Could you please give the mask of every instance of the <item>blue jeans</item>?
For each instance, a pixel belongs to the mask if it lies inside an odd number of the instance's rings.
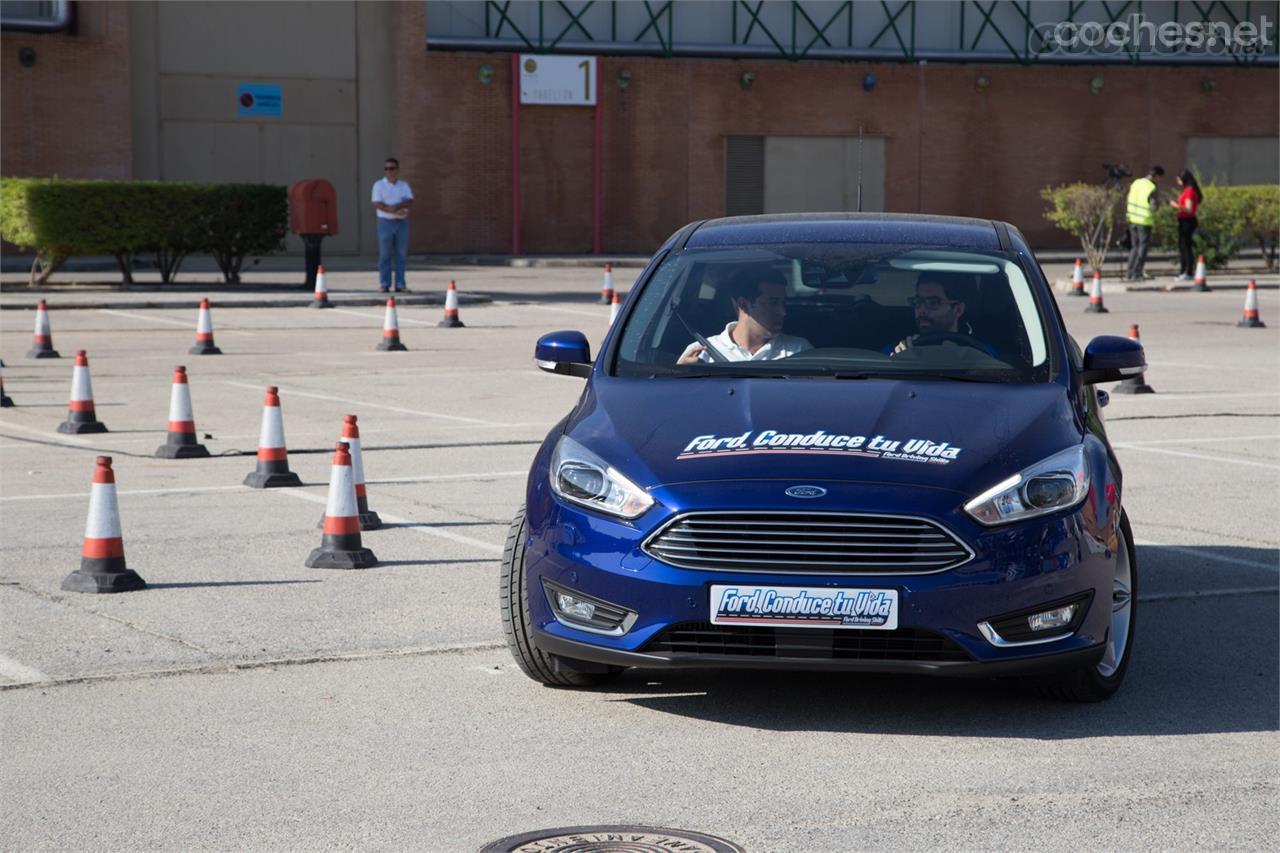
[[[377,231],[379,251],[379,259],[378,264],[380,289],[390,288],[392,260],[394,252],[396,289],[406,288],[405,271],[408,235],[408,221],[377,217]]]

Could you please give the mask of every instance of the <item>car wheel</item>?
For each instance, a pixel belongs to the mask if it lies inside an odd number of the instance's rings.
[[[500,577],[500,605],[502,622],[508,646],[518,666],[529,678],[550,686],[567,687],[588,687],[600,685],[617,677],[623,668],[570,659],[538,650],[532,639],[523,543],[527,532],[525,508],[521,507],[513,519],[504,548]]]
[[[1106,649],[1101,660],[1094,665],[1064,673],[1030,678],[1028,682],[1032,689],[1046,697],[1073,702],[1098,702],[1110,698],[1118,689],[1125,675],[1131,656],[1135,630],[1138,571],[1128,516],[1122,510],[1111,602],[1111,623],[1107,634]]]

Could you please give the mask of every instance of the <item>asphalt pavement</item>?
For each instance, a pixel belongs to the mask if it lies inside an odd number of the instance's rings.
[[[1059,298],[1068,326],[1080,341],[1140,325],[1156,395],[1113,395],[1104,415],[1123,467],[1141,574],[1135,655],[1123,690],[1108,703],[1081,707],[1033,698],[1004,683],[861,675],[631,671],[605,691],[544,689],[519,673],[503,645],[497,602],[498,557],[536,445],[581,393],[581,380],[544,374],[531,365],[533,340],[545,330],[582,328],[596,348],[607,328],[608,308],[596,304],[598,269],[461,268],[413,272],[410,289],[429,293],[450,277],[493,302],[462,305],[463,329],[439,329],[440,305],[401,307],[402,353],[376,352],[383,312],[372,306],[214,308],[218,356],[190,356],[195,317],[189,308],[98,308],[82,293],[49,296],[57,360],[26,360],[33,318],[24,293],[0,294],[0,355],[12,407],[0,412],[0,834],[11,850],[474,850],[499,837],[546,827],[618,822],[678,827],[720,835],[752,851],[896,849],[1266,849],[1280,804],[1280,605],[1280,292],[1260,291],[1261,329],[1240,329],[1242,292],[1107,292],[1108,314],[1084,314],[1084,299]],[[388,524],[363,536],[381,565],[353,573],[303,568],[317,544],[332,451],[345,413],[359,414],[370,504]],[[79,563],[94,455],[114,456],[126,558],[150,588],[115,596],[74,595],[58,585]],[[291,463],[304,487],[253,491],[240,483],[254,467],[264,385],[279,385]],[[202,461],[152,458],[164,438],[173,365],[187,365],[197,428],[213,456]],[[74,351],[88,350],[102,435],[61,436]],[[368,284],[357,270],[339,274],[337,291],[357,293]]]

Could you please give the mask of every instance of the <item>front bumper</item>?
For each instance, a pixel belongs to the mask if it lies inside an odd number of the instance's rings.
[[[944,525],[969,546],[975,556],[961,566],[935,574],[841,576],[832,574],[752,573],[677,568],[649,557],[639,546],[673,512],[712,508],[712,503],[695,500],[677,508],[668,497],[662,516],[630,523],[603,517],[559,502],[534,479],[528,497],[529,536],[525,556],[534,641],[541,650],[570,658],[615,666],[843,670],[992,676],[1043,672],[1090,665],[1102,658],[1109,626],[1118,508],[1092,495],[1076,510],[995,528],[984,528],[961,513],[957,494],[941,489],[913,491],[910,513]],[[900,626],[943,637],[953,652],[938,658],[826,654],[809,650],[800,655],[788,654],[789,642],[770,654],[682,653],[661,642],[669,628],[708,621],[712,583],[898,589]],[[978,622],[1093,589],[1093,602],[1076,632],[1060,641],[1020,647],[996,647],[981,635]],[[572,628],[555,619],[539,581],[542,577],[637,612],[638,618],[622,637],[603,636]],[[871,483],[825,483],[842,511],[874,513],[904,503],[901,489]],[[735,498],[748,505],[761,506],[754,498],[776,495],[777,484],[741,483],[735,489]]]

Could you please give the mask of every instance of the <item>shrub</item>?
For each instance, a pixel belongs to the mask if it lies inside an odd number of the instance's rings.
[[[1124,197],[1119,191],[1103,186],[1085,183],[1076,183],[1057,187],[1043,188],[1040,196],[1051,205],[1043,214],[1047,220],[1068,233],[1079,238],[1091,272],[1101,272],[1116,223],[1120,220],[1119,207]]]
[[[1247,244],[1255,242],[1260,245],[1268,268],[1275,268],[1277,241],[1280,237],[1280,185],[1224,186],[1210,184],[1203,187],[1204,198],[1197,216],[1198,226],[1193,239],[1193,251],[1198,255],[1203,255],[1207,266],[1212,269],[1224,268]],[[1154,244],[1171,251],[1177,251],[1176,209],[1164,204],[1157,214],[1152,239]]]
[[[0,236],[21,247],[37,249],[39,259],[32,273],[32,284],[42,282],[69,256],[107,254],[117,258],[124,282],[130,282],[133,257],[154,252],[163,282],[173,281],[188,253],[205,251],[214,255],[227,281],[236,282],[244,254],[279,250],[287,220],[287,198],[284,186],[142,182],[77,181],[50,179],[6,179],[0,186]]]

